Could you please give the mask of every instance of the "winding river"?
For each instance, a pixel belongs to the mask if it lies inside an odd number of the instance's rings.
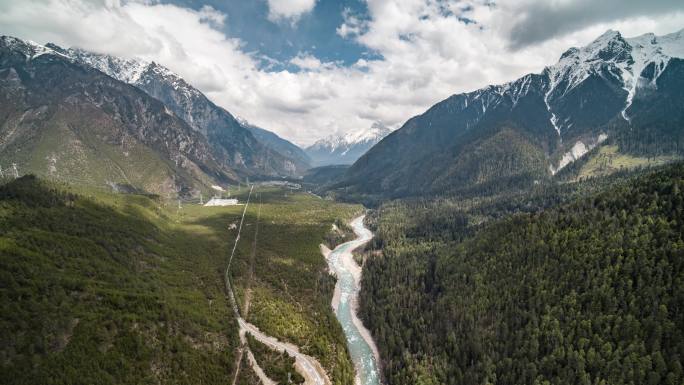
[[[337,282],[332,305],[338,320],[342,326],[346,337],[349,350],[356,369],[356,385],[381,385],[380,375],[378,366],[379,358],[378,350],[369,332],[355,314],[358,304],[359,283],[361,276],[361,269],[353,259],[352,251],[371,240],[374,235],[363,225],[364,215],[354,219],[351,224],[357,238],[338,246],[327,255],[328,264],[337,277]]]

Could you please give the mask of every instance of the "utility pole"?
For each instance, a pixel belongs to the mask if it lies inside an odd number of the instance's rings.
[[[19,176],[19,175],[16,163],[12,163],[12,165],[14,173],[15,178],[18,178]]]

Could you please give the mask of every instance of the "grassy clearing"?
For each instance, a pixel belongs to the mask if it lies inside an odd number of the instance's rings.
[[[623,170],[635,169],[640,167],[645,168],[658,166],[678,160],[679,158],[673,155],[649,157],[639,157],[619,152],[619,147],[616,145],[608,145],[602,147],[595,156],[588,160],[579,173],[578,178],[584,178],[598,176],[605,176]]]

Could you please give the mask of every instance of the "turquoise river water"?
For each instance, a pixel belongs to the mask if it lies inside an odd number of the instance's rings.
[[[331,268],[337,276],[337,287],[339,302],[336,311],[336,316],[343,328],[346,337],[349,350],[356,369],[356,385],[381,385],[376,355],[377,349],[375,349],[370,334],[364,327],[354,312],[358,298],[359,282],[361,270],[353,260],[352,251],[370,240],[373,235],[363,224],[364,216],[356,218],[351,224],[358,238],[338,246],[328,255],[328,261]]]

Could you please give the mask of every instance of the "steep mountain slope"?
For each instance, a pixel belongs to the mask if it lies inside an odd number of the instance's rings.
[[[95,68],[114,78],[135,86],[163,102],[170,110],[196,130],[206,136],[209,142],[218,152],[227,154],[220,160],[226,165],[238,171],[241,175],[268,176],[291,176],[300,174],[308,167],[298,159],[293,159],[288,156],[270,148],[270,146],[257,140],[249,128],[245,127],[229,112],[213,103],[203,94],[178,75],[157,63],[134,59],[125,59],[109,55],[99,54],[79,49],[64,49],[52,44],[48,44],[49,48],[56,50],[78,62]]]
[[[0,158],[1,164],[17,163],[23,173],[30,172],[68,180],[72,182],[98,185],[113,184],[129,184],[152,192],[187,195],[202,185],[237,180],[238,175],[220,160],[228,154],[217,154],[202,135],[194,130],[159,101],[134,87],[114,79],[90,67],[78,64],[54,50],[10,37],[1,37],[0,42]]]
[[[238,119],[241,125],[250,131],[255,138],[260,142],[275,151],[293,161],[298,172],[304,171],[310,168],[312,162],[309,156],[300,147],[270,131],[261,128],[253,125],[246,121]]]
[[[2,283],[0,293],[0,376],[3,384],[188,384],[189,378],[196,383],[230,383],[233,377],[233,353],[239,345],[238,327],[225,294],[222,272],[229,246],[223,237],[213,236],[238,218],[237,214],[222,217],[209,224],[180,224],[169,218],[175,210],[159,209],[159,201],[149,197],[114,194],[98,194],[95,200],[65,189],[65,184],[47,183],[29,175],[12,181],[0,180],[0,275]]]
[[[618,32],[608,31],[586,47],[568,49],[556,65],[548,67],[540,74],[530,74],[510,83],[452,96],[432,107],[422,115],[412,118],[401,128],[383,139],[356,162],[346,175],[344,185],[349,191],[396,196],[444,192],[503,183],[511,187],[527,186],[539,179],[550,177],[607,139],[619,144],[627,152],[637,148],[650,153],[667,151],[680,154],[684,148],[682,132],[684,117],[683,77],[684,31],[660,37],[650,34],[630,39],[623,38]]]
[[[361,130],[344,135],[336,136],[334,135],[318,141],[305,149],[306,152],[312,160],[314,166],[320,166],[346,164],[352,164],[369,149],[392,131],[391,129],[378,123],[374,123],[370,129],[366,130]]]

